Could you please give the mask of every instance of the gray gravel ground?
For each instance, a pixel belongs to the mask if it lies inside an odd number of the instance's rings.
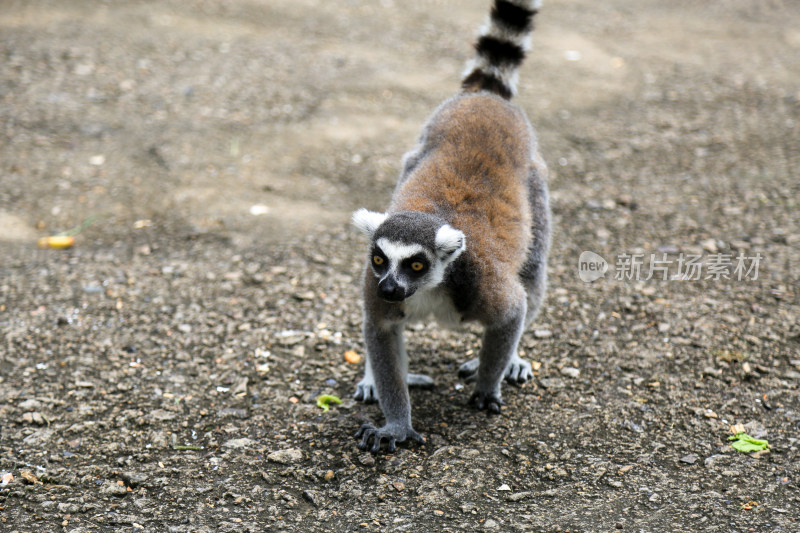
[[[454,89],[489,0],[409,2],[322,1],[4,2],[0,11],[0,180],[0,530],[12,532],[169,531],[798,531],[800,520],[800,223],[798,219],[800,139],[800,6],[787,0],[549,2],[541,11],[531,57],[523,69],[519,101],[537,126],[550,172],[555,231],[547,303],[521,347],[537,369],[535,382],[506,389],[503,415],[489,416],[465,406],[471,390],[454,373],[480,342],[476,331],[449,332],[424,324],[408,332],[412,369],[435,376],[434,391],[412,391],[414,425],[428,441],[377,457],[357,451],[354,433],[364,419],[381,420],[379,408],[349,399],[363,369],[344,360],[345,350],[362,355],[358,285],[365,245],[346,224],[351,209],[385,207],[403,154],[428,113]],[[98,217],[69,250],[37,250],[36,238],[71,228],[91,215]],[[665,280],[650,256],[669,261],[668,275],[676,275],[679,254],[702,256],[701,280]],[[606,277],[587,284],[578,278],[578,256],[587,249],[609,261]],[[744,455],[727,443],[735,423],[769,442],[770,450]],[[714,279],[712,262],[760,256],[758,271]],[[644,254],[640,280],[616,278],[623,254]],[[345,401],[325,413],[315,405],[319,394],[336,394]]]

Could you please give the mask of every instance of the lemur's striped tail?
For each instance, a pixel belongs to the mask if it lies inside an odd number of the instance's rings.
[[[518,69],[530,47],[530,37],[533,27],[533,19],[541,4],[541,0],[494,0],[494,4],[487,24],[481,28],[480,35],[475,45],[476,55],[468,64],[462,86],[466,92],[489,91],[509,99],[515,94],[518,77]]]

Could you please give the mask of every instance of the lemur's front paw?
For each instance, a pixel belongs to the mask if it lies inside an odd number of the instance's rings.
[[[356,438],[362,438],[357,447],[363,451],[368,449],[371,453],[376,454],[380,451],[382,442],[386,439],[387,445],[387,450],[390,454],[396,450],[396,443],[403,442],[409,438],[421,444],[425,444],[425,439],[411,427],[394,426],[387,424],[381,428],[377,428],[370,424],[363,424],[356,434]],[[372,447],[368,446],[371,439],[372,441]]]
[[[505,404],[499,396],[498,394],[476,391],[471,395],[469,402],[470,405],[475,405],[480,410],[488,410],[490,413],[499,414],[502,408]]]
[[[363,380],[358,383],[355,391],[353,395],[353,399],[367,403],[373,403],[378,401],[378,395],[374,383],[368,383]]]

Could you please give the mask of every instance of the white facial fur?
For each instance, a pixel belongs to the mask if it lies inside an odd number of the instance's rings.
[[[424,248],[420,245],[415,243],[409,244],[392,241],[384,237],[377,239],[376,243],[381,250],[388,257],[390,264],[390,270],[395,271],[403,260],[414,255],[425,252]]]
[[[430,268],[426,276],[419,280],[423,284],[414,288],[416,293],[405,301],[405,311],[408,320],[413,322],[423,319],[431,314],[435,315],[439,321],[447,327],[456,328],[461,325],[461,318],[448,296],[440,291],[435,290],[442,282],[447,265],[458,257],[465,248],[464,234],[448,225],[444,225],[438,231],[436,237],[436,255],[432,254],[419,244],[409,244],[398,242],[385,238],[379,238],[375,243],[386,256],[389,261],[389,268],[385,276],[396,274],[400,264],[409,257],[422,253],[430,260]]]
[[[391,275],[398,278],[398,283],[405,284],[398,275],[398,270],[403,261],[412,256],[422,253],[427,257],[430,264],[428,273],[419,281],[420,285],[416,286],[413,290],[422,290],[436,287],[442,282],[447,266],[459,256],[466,248],[464,233],[445,223],[436,231],[434,255],[420,244],[395,241],[385,237],[380,238],[375,242],[389,260],[389,266],[383,277]],[[353,225],[369,238],[373,236],[375,232],[388,217],[387,213],[380,213],[361,208],[353,213],[352,218]]]
[[[391,276],[395,278],[398,284],[408,289],[407,283],[398,275],[399,267],[404,260],[410,257],[421,253],[425,253],[424,248],[420,245],[415,243],[409,244],[393,241],[383,237],[376,240],[376,244],[386,256],[389,262],[388,268],[385,273],[381,281],[386,277]]]
[[[415,289],[422,290],[436,287],[442,282],[447,265],[457,258],[465,248],[464,234],[448,225],[444,225],[438,230],[436,238],[437,253],[434,257],[420,244],[413,243],[409,244],[395,241],[382,237],[375,242],[389,260],[388,274],[396,274],[401,263],[409,257],[422,253],[426,255],[430,262],[430,267],[426,276],[420,280],[423,284]]]

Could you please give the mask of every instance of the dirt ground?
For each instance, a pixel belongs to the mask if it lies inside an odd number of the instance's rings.
[[[791,0],[639,1],[550,0],[539,14],[532,53],[522,70],[518,101],[536,126],[549,167],[555,229],[548,300],[521,347],[538,371],[532,384],[503,387],[507,406],[499,417],[466,406],[471,390],[454,372],[479,345],[478,329],[450,332],[425,324],[408,331],[412,370],[435,376],[436,389],[412,392],[414,426],[428,441],[377,457],[357,451],[354,433],[364,420],[381,421],[380,408],[350,400],[363,365],[344,362],[347,349],[363,355],[358,284],[366,246],[347,223],[352,209],[386,207],[402,155],[435,105],[454,92],[489,0],[372,1],[270,0],[107,2],[5,0],[0,5],[0,528],[9,532],[167,531],[176,532],[257,531],[797,531],[800,527],[800,215],[800,5]],[[96,216],[69,250],[38,250],[37,238],[69,229]],[[770,444],[766,452],[740,453],[727,440],[735,423]],[[579,255],[592,251],[609,261],[606,276],[590,283],[579,278]],[[700,256],[698,279],[676,280],[687,257]],[[319,394],[337,394],[344,402],[324,412],[315,405]],[[641,257],[640,273],[625,265]]]

